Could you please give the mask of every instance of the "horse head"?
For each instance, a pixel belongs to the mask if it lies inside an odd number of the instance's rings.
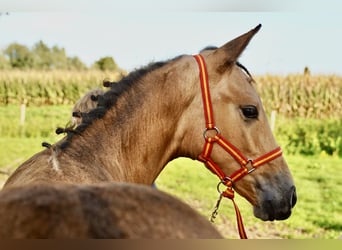
[[[289,168],[275,139],[270,128],[262,103],[254,87],[255,82],[245,67],[238,63],[238,59],[252,38],[259,31],[261,24],[254,29],[225,44],[218,48],[205,49],[197,56],[184,59],[183,68],[192,68],[191,79],[197,87],[196,94],[189,105],[181,120],[184,138],[182,138],[184,150],[194,158],[197,158],[205,163],[207,167],[220,177],[222,183],[235,190],[252,204],[254,208],[254,215],[263,220],[283,220],[290,216],[292,207],[296,204],[296,193],[294,183]]]

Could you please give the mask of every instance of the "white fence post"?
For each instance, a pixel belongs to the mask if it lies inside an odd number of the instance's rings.
[[[23,101],[21,105],[20,106],[20,126],[23,126],[25,124],[26,114],[26,101]]]

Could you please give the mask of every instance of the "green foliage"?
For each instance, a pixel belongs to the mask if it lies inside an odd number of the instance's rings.
[[[87,68],[83,62],[77,57],[71,57],[67,58],[67,69],[70,70],[86,70]]]
[[[112,57],[104,57],[102,58],[101,58],[97,61],[96,61],[93,66],[96,70],[97,69],[104,71],[114,71],[118,70],[118,67],[116,63]]]
[[[277,123],[275,134],[279,142],[283,147],[286,153],[293,155],[293,154],[312,155],[325,155],[338,156],[342,157],[342,120],[338,119],[330,119],[322,120],[297,118],[289,120],[290,119],[280,119]]]
[[[52,56],[50,52],[50,48],[45,44],[41,41],[40,41],[34,45],[32,52],[34,59],[34,68],[39,69],[49,69],[52,67],[53,61]]]
[[[0,70],[7,70],[11,68],[11,66],[9,62],[4,55],[0,54]]]
[[[33,58],[32,54],[29,49],[25,46],[17,43],[13,43],[6,48],[4,52],[5,56],[9,57],[9,62],[12,68],[16,68],[23,69],[32,68],[33,64]]]
[[[88,68],[77,56],[69,57],[66,53],[65,49],[57,46],[56,45],[51,48],[46,45],[43,41],[39,41],[31,49],[24,45],[17,43],[13,43],[7,46],[4,50],[3,54],[0,54],[0,69],[6,69],[10,68],[17,69],[23,69],[46,70],[83,70]],[[117,66],[115,70],[119,68]]]

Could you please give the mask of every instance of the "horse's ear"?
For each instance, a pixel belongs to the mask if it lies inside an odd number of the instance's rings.
[[[247,46],[249,42],[256,33],[260,30],[261,26],[261,24],[258,25],[258,26],[246,33],[236,38],[225,44],[216,50],[214,54],[216,58],[217,62],[218,70],[223,71],[221,70],[226,70],[230,65],[235,64],[241,54]]]

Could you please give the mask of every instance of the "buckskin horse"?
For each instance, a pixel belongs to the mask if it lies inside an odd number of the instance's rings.
[[[68,132],[66,139],[35,155],[18,167],[5,183],[4,188],[37,183],[52,183],[87,184],[118,181],[151,185],[167,163],[178,157],[186,157],[202,161],[208,169],[218,176],[220,185],[226,186],[226,190],[220,192],[220,197],[226,197],[233,200],[235,190],[253,205],[254,215],[262,220],[282,220],[288,218],[297,199],[295,188],[291,174],[282,153],[273,136],[260,99],[254,87],[254,80],[246,68],[238,63],[238,59],[252,38],[262,26],[259,26],[216,49],[207,49],[196,55],[183,55],[167,61],[154,63],[133,72],[115,84],[99,99],[98,107],[85,116],[81,125]],[[245,233],[240,231],[240,236],[245,239]],[[237,215],[240,217],[236,204],[234,203]]]

